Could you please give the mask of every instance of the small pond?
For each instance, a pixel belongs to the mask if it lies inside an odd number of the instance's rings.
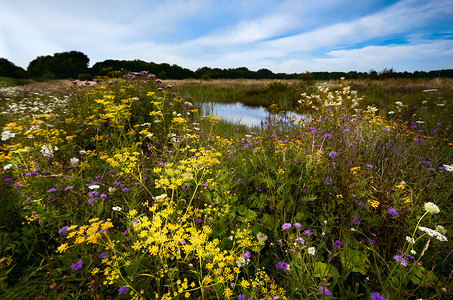
[[[249,107],[237,102],[233,104],[213,103],[202,103],[200,106],[200,113],[205,116],[205,115],[209,115],[218,117],[227,122],[235,124],[239,124],[244,125],[250,127],[259,126],[267,121],[268,113],[263,107]],[[306,119],[306,116],[292,112],[287,112],[286,115],[289,116],[295,115],[297,121],[301,119]]]

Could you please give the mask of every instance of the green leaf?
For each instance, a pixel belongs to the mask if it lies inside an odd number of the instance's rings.
[[[369,268],[370,264],[370,263],[366,256],[361,252],[356,250],[350,249],[346,249],[340,253],[340,261],[344,268],[353,272],[357,272],[363,274],[361,275],[366,275],[367,271],[365,271]]]
[[[425,268],[421,267],[417,267],[415,271],[413,273],[410,279],[414,284],[419,285],[426,286],[434,284],[437,279],[437,278],[434,273],[430,271],[426,271]]]
[[[321,262],[319,262],[319,261],[315,263],[314,270],[314,277],[326,277],[330,274],[333,278],[337,278],[339,277],[339,273],[337,269],[333,266],[332,265]]]

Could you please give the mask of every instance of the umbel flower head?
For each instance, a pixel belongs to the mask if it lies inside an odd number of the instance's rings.
[[[440,212],[440,208],[439,210],[438,206],[431,202],[426,202],[424,206],[424,208],[427,212],[432,214],[436,214]]]

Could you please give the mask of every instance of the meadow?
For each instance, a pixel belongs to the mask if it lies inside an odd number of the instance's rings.
[[[0,87],[0,173],[0,298],[23,299],[204,299],[447,299],[453,295],[452,241],[453,143],[451,126],[453,119],[453,79],[309,82],[305,81],[162,81],[147,72],[141,72],[54,88],[36,89],[8,84]],[[241,101],[250,106],[265,106],[269,114],[266,122],[257,128],[228,123],[199,111],[199,103],[212,101],[227,102]],[[310,114],[311,118],[303,122],[281,114],[287,110]]]

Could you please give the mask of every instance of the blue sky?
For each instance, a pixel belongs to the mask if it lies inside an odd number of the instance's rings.
[[[453,69],[453,0],[403,0],[397,1],[359,0],[295,0],[285,1],[263,0],[128,0],[0,0],[0,55],[25,69],[35,57],[73,50],[84,52],[90,59],[90,65],[107,59],[142,60],[150,62],[175,64],[193,70],[206,66],[213,68],[228,68],[245,67],[255,71],[266,67],[274,72],[297,73],[308,71],[380,71],[387,67],[399,71],[426,71],[442,69]]]

